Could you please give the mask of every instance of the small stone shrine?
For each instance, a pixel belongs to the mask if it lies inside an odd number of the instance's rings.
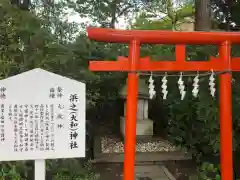
[[[137,118],[137,122],[136,129],[137,139],[147,138],[151,138],[153,135],[153,122],[152,120],[148,118],[148,102],[149,98],[148,87],[144,79],[139,79],[138,88],[139,89],[138,94],[138,103]],[[122,89],[120,93],[121,97],[125,99],[124,106],[124,116],[120,117],[120,131],[123,137],[125,137],[125,132],[126,112],[126,105],[127,89],[127,85],[125,85]]]
[[[182,151],[175,146],[167,140],[161,137],[153,136],[153,129],[154,125],[153,120],[148,118],[148,114],[149,92],[148,85],[146,84],[144,79],[139,79],[138,86],[138,105],[137,116],[136,133],[137,137],[136,148],[136,163],[143,162],[156,162],[163,161],[180,160],[184,160],[191,159],[191,155],[189,156],[187,152]],[[106,135],[104,136],[99,136],[95,137],[94,152],[94,162],[123,162],[124,154],[124,141],[121,137],[112,135]],[[121,90],[120,93],[121,98],[125,99],[124,104],[124,115],[120,119],[120,132],[123,139],[125,136],[126,109],[127,86],[126,84]]]

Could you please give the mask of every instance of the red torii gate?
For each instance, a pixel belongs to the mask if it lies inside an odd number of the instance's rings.
[[[233,179],[232,134],[232,87],[231,82],[232,78],[231,71],[240,71],[240,58],[231,58],[231,44],[240,44],[240,33],[232,32],[178,32],[168,31],[146,30],[119,30],[89,27],[87,30],[89,38],[97,41],[117,43],[124,43],[129,44],[129,57],[118,57],[118,61],[90,61],[89,69],[92,71],[123,71],[128,73],[127,103],[126,118],[124,157],[124,180],[134,180],[135,151],[136,137],[136,117],[137,111],[138,79],[137,72],[142,71],[161,71],[165,72],[170,71],[216,71],[225,72],[220,74],[220,139],[221,143],[220,147],[221,159],[221,180],[229,180]],[[140,58],[140,44],[176,44],[176,61],[150,61],[150,57]],[[219,57],[211,57],[209,61],[186,61],[185,52],[185,44],[212,44],[219,45]]]

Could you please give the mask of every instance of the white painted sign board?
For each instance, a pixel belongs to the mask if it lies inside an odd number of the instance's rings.
[[[0,161],[34,160],[45,159],[84,157],[85,155],[85,118],[86,104],[85,99],[86,93],[85,84],[38,68],[26,72],[0,81]]]

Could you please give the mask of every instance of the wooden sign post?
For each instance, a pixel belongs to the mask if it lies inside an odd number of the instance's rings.
[[[220,137],[221,145],[220,149],[221,157],[221,180],[228,180],[233,179],[232,134],[232,87],[231,83],[232,79],[231,72],[236,71],[240,71],[240,58],[231,58],[231,44],[240,44],[240,33],[230,32],[179,32],[165,31],[143,30],[119,30],[99,28],[91,28],[93,27],[87,29],[88,37],[93,40],[105,42],[120,43],[129,44],[129,57],[118,57],[118,61],[91,61],[89,68],[92,71],[123,71],[128,73],[127,90],[127,101],[125,138],[124,159],[124,180],[134,180],[135,149],[136,139],[136,125],[137,103],[138,81],[137,73],[141,71],[149,71],[153,72],[159,71],[163,72],[174,71],[186,72],[187,71],[217,71],[222,72],[220,75]],[[150,61],[150,57],[140,58],[140,44],[176,44],[176,61]],[[185,48],[186,44],[196,44],[201,45],[208,44],[219,45],[219,58],[211,57],[209,61],[186,61],[185,54]]]

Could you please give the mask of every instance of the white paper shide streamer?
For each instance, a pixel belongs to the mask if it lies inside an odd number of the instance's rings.
[[[195,76],[193,80],[192,87],[192,94],[195,98],[199,96],[200,87],[199,82],[200,84],[200,80],[199,78],[200,76],[198,71],[196,75],[188,75],[191,76]],[[168,85],[167,87],[168,80],[168,76],[172,76],[174,75],[169,75],[166,73],[164,74],[161,80],[162,85],[161,86],[162,91],[161,91],[163,100],[166,100],[168,95]],[[214,71],[212,69],[209,79],[209,85],[210,95],[213,97],[215,97],[216,89],[216,84],[215,82],[216,80]],[[179,93],[180,91],[181,100],[185,100],[184,99],[186,95],[186,88],[183,79],[183,74],[181,71],[180,74],[177,84],[178,82]],[[152,99],[156,96],[156,93],[154,83],[153,75],[152,72],[149,78],[149,98]],[[205,74],[208,75],[210,74]]]
[[[154,81],[152,75],[152,73],[149,79],[149,98],[152,99],[153,99],[153,98],[156,94],[154,83]]]
[[[182,72],[179,78],[178,83],[179,87],[178,85],[181,97],[181,101],[182,100],[184,99],[186,94],[184,82],[182,79]]]
[[[209,79],[209,87],[210,93],[212,97],[215,97],[216,88],[215,87],[215,78],[213,70]]]
[[[161,85],[162,89],[163,99],[166,100],[167,98],[168,91],[167,90],[167,80],[168,82],[167,78],[166,73],[165,75],[162,79],[162,87]]]
[[[197,97],[199,92],[199,75],[195,76],[195,78],[193,80],[193,86],[192,95],[195,97]]]

